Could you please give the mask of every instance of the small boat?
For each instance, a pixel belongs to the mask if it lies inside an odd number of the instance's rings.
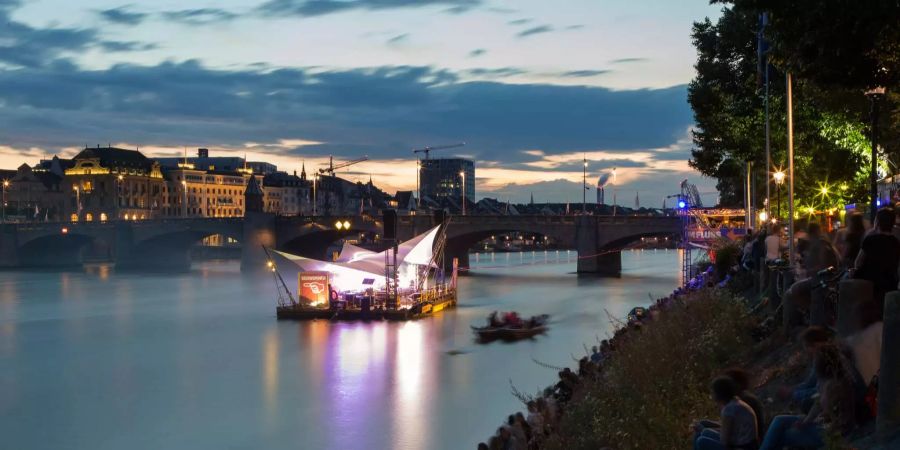
[[[488,326],[482,327],[470,326],[481,342],[488,342],[496,340],[513,341],[532,338],[537,335],[545,333],[547,330],[548,315],[541,315],[539,316],[533,316],[531,319],[523,321],[521,326],[508,326],[506,325],[494,327]]]

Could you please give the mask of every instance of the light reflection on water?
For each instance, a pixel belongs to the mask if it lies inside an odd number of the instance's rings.
[[[278,322],[274,319],[271,278],[247,279],[239,276],[237,263],[202,263],[189,275],[137,275],[97,269],[80,272],[0,272],[0,394],[0,432],[9,448],[38,449],[191,449],[210,448],[447,449],[472,448],[496,429],[506,415],[522,407],[510,394],[510,380],[522,391],[533,392],[553,381],[554,373],[533,363],[532,358],[554,365],[569,365],[610,328],[607,313],[620,318],[632,307],[673,289],[679,276],[677,252],[670,251],[624,253],[625,276],[617,280],[574,276],[574,251],[472,254],[473,273],[460,279],[460,307],[421,321],[401,323]],[[469,324],[480,324],[489,311],[514,309],[526,314],[553,314],[551,332],[533,341],[482,346],[473,343]]]

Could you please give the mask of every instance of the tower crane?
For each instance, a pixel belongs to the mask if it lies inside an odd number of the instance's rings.
[[[462,147],[466,145],[465,141],[456,144],[437,146],[432,147],[428,146],[418,149],[413,149],[413,153],[425,153],[425,160],[428,160],[430,152],[436,150],[440,150],[453,148]]]
[[[330,156],[329,159],[328,167],[318,169],[320,174],[328,174],[331,176],[335,176],[335,171],[339,169],[345,168],[355,164],[369,160],[369,156],[363,156],[363,157],[340,163],[336,165],[334,163],[333,156]]]

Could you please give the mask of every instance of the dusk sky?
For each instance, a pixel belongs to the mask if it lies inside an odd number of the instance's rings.
[[[706,203],[715,203],[714,182],[689,169],[691,114],[685,87],[692,77],[695,54],[689,37],[692,21],[718,16],[718,8],[705,1],[627,0],[250,0],[128,2],[123,0],[0,0],[0,167],[11,168],[55,155],[71,156],[84,146],[108,145],[140,149],[150,156],[194,154],[197,147],[208,147],[212,155],[247,155],[250,160],[268,160],[287,171],[318,168],[332,153],[338,160],[366,155],[373,159],[340,175],[353,179],[372,179],[389,192],[415,188],[415,162],[411,148],[465,141],[467,146],[437,153],[433,156],[463,156],[475,159],[478,195],[525,203],[533,191],[535,201],[581,202],[582,157],[589,159],[589,183],[594,184],[602,173],[618,166],[618,203],[631,207],[638,191],[642,206],[660,207],[664,195],[675,193],[682,178],[698,184]]]

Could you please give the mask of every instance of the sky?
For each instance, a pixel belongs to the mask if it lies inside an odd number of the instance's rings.
[[[273,162],[285,171],[319,168],[332,154],[337,161],[367,156],[371,159],[338,174],[349,179],[372,180],[388,192],[416,189],[415,148],[465,142],[465,146],[433,153],[433,157],[467,157],[476,161],[476,196],[523,202],[580,202],[584,158],[589,185],[616,167],[615,188],[607,188],[607,202],[615,190],[619,204],[632,207],[637,194],[642,206],[659,207],[684,178],[698,185],[706,203],[716,203],[714,182],[689,168],[693,117],[685,97],[696,57],[690,38],[691,22],[720,15],[706,0],[239,0],[200,1],[58,0],[0,0],[0,167],[11,168],[55,155],[72,156],[85,146],[108,145],[139,149],[150,157],[194,154],[198,147],[209,148],[212,156],[240,156]]]

